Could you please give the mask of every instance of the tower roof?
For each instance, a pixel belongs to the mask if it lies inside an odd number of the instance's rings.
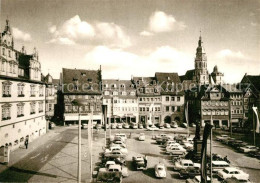
[[[200,35],[198,43],[197,52],[198,53],[205,53],[205,50],[203,46],[202,36]]]
[[[9,20],[7,18],[6,20],[6,24],[3,34],[11,34],[11,29],[9,24]]]

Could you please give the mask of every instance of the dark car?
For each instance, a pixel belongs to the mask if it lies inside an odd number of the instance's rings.
[[[180,178],[186,179],[191,178],[192,180],[195,176],[200,175],[200,170],[196,168],[194,168],[188,167],[190,168],[180,170],[179,175]]]
[[[244,146],[250,145],[248,143],[244,142],[242,143],[241,143],[234,147],[236,150],[240,151],[241,146],[242,147],[246,147]]]
[[[240,140],[234,140],[236,141],[232,141],[230,145],[233,147],[240,146],[238,145],[244,142]]]
[[[254,157],[258,159],[260,159],[260,151],[259,150],[257,151],[252,151],[248,153],[249,156]]]

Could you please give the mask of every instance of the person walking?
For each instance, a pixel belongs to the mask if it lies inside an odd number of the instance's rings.
[[[28,143],[28,138],[27,137],[25,141],[25,145],[26,149],[28,149],[28,145],[29,141]]]
[[[145,168],[147,168],[147,156],[145,154],[144,160]]]

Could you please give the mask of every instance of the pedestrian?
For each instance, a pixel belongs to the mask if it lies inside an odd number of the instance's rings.
[[[131,131],[129,137],[131,140]]]
[[[28,148],[28,138],[26,138],[25,142],[25,146],[27,150]]]
[[[145,169],[147,166],[147,156],[145,154],[144,161]]]

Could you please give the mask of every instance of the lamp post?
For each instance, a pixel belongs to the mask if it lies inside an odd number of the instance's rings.
[[[74,99],[72,102],[73,105],[78,106],[79,119],[78,128],[78,183],[82,182],[81,181],[81,128],[80,107],[83,106],[87,105],[89,102],[87,100],[81,99]],[[92,175],[92,172],[91,173]]]

